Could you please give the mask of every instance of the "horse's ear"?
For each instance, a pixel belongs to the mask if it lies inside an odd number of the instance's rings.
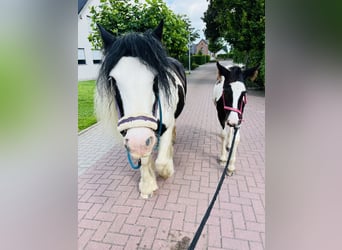
[[[223,75],[227,80],[229,77],[230,71],[223,66],[217,61],[216,65],[217,65],[219,75]]]
[[[105,29],[99,24],[97,24],[98,30],[99,28],[100,33],[103,43],[104,49],[107,50],[115,41],[116,39],[117,38]]]
[[[162,36],[163,30],[164,20],[162,19],[158,25],[153,31],[153,35],[160,41],[162,40]]]
[[[254,81],[256,78],[258,74],[258,71],[260,67],[260,64],[258,64],[258,65],[251,68],[247,69],[243,71],[243,77],[245,81],[248,78],[250,78],[251,81]]]

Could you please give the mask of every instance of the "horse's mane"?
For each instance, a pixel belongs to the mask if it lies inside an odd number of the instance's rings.
[[[110,72],[122,57],[127,56],[140,58],[141,62],[156,72],[158,79],[158,87],[164,92],[166,97],[170,97],[170,91],[169,78],[174,84],[175,80],[170,71],[171,66],[167,56],[166,52],[161,43],[153,34],[154,33],[150,30],[143,33],[137,33],[133,32],[117,37],[115,41],[105,52],[105,56],[100,71],[98,83],[105,85],[105,89],[109,92],[113,89],[110,82],[107,80]]]

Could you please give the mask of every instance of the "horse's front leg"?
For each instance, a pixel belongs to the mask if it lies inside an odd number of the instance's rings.
[[[156,169],[159,175],[165,179],[173,175],[174,171],[173,158],[173,146],[172,142],[173,134],[175,133],[174,128],[174,126],[170,126],[164,133],[161,137],[160,140],[158,155],[156,161]]]
[[[236,152],[240,141],[240,134],[238,130],[235,138],[234,147],[232,148],[231,149],[231,145],[233,137],[233,128],[229,128],[228,139],[227,141],[228,143],[227,147],[230,147],[230,150],[232,150],[231,155],[231,156],[228,168],[228,173],[226,173],[230,176],[232,176],[235,171]]]
[[[221,133],[221,138],[222,142],[221,147],[221,152],[220,161],[221,165],[225,165],[226,162],[228,157],[227,151],[228,149],[227,144],[228,146],[229,132],[229,127],[226,132],[226,129],[223,129]]]
[[[139,184],[139,190],[141,194],[141,197],[145,199],[152,197],[154,191],[158,189],[157,183],[156,181],[156,177],[153,166],[152,155],[149,155],[151,156],[141,158],[141,166],[140,170],[141,174],[141,178]]]

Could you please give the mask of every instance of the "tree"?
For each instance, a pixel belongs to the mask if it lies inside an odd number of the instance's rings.
[[[209,44],[208,46],[209,50],[215,54],[224,47],[224,40],[221,38],[219,38],[215,40],[209,39]]]
[[[221,37],[225,39],[230,44],[233,57],[234,60],[239,63],[243,62],[248,66],[261,63],[261,67],[264,67],[265,23],[265,19],[264,0],[210,0],[207,11],[204,14],[203,20],[206,24],[205,34],[207,39],[215,41]],[[261,73],[261,80],[262,82],[264,77]],[[261,72],[265,72],[262,68]]]
[[[121,35],[130,32],[143,32],[149,29],[155,28],[162,18],[164,20],[163,41],[164,46],[167,50],[170,56],[177,58],[186,53],[188,49],[187,45],[188,43],[189,32],[191,32],[192,37],[196,37],[196,33],[191,27],[191,23],[187,17],[183,15],[177,15],[170,10],[162,0],[147,0],[143,3],[137,0],[132,1],[122,0],[101,0],[101,4],[97,7],[91,7],[90,11],[92,21],[91,26],[94,32],[90,34],[88,38],[94,48],[102,48],[99,31],[97,29],[96,23],[101,24],[106,30],[110,31],[115,35]]]

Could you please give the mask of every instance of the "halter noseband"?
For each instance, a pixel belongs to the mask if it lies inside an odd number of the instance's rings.
[[[120,133],[130,128],[141,127],[145,127],[155,130],[158,128],[158,124],[157,119],[153,116],[146,114],[137,114],[139,115],[129,116],[125,116],[121,118],[118,122],[118,129]]]
[[[224,91],[222,92],[223,106],[225,110],[227,110],[232,111],[238,113],[238,115],[240,122],[242,121],[243,109],[244,106],[247,102],[247,98],[246,93],[244,93],[242,98],[243,98],[241,102],[240,107],[239,109],[228,106],[225,104]]]

